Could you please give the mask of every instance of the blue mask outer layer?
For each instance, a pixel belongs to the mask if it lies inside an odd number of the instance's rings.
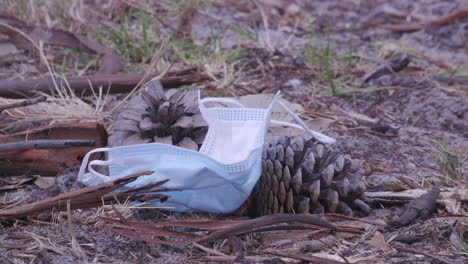
[[[120,178],[135,173],[147,170],[156,171],[151,175],[142,176],[125,187],[140,187],[153,182],[170,179],[163,188],[179,188],[183,191],[173,191],[163,193],[172,197],[167,201],[162,203],[155,199],[150,202],[152,206],[163,207],[179,212],[192,211],[203,211],[215,213],[228,213],[237,209],[250,194],[261,173],[261,159],[257,158],[262,154],[260,148],[251,153],[246,164],[242,163],[229,165],[223,165],[201,153],[169,145],[155,143],[111,148],[108,155],[110,160],[114,161],[109,166],[109,171],[112,179]],[[235,167],[241,168],[244,164],[246,167],[236,173]],[[85,179],[92,175],[85,175]]]

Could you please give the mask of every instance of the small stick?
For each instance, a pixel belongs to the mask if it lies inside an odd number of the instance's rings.
[[[208,261],[213,262],[231,262],[231,263],[237,259],[239,257],[237,256],[204,256],[202,257],[194,260],[204,261],[204,262]],[[259,256],[243,256],[244,260],[250,261],[254,261],[256,263],[264,263],[259,261],[266,260],[268,259],[264,258],[263,258]],[[247,262],[242,262],[245,263]]]
[[[269,250],[264,250],[263,252],[274,255],[288,258],[301,260],[306,261],[311,263],[326,264],[341,264],[344,262],[341,262],[334,260],[321,257],[313,256],[304,254],[296,253],[292,254],[284,252]]]
[[[247,220],[238,224],[214,232],[195,241],[195,242],[202,243],[211,241],[216,240],[220,238],[224,238],[242,233],[251,231],[257,228],[265,227],[271,225],[282,223],[289,223],[293,222],[311,224],[315,226],[327,228],[333,230],[338,230],[338,228],[330,222],[320,217],[306,214],[283,214],[281,215],[271,215],[263,216],[258,218]]]
[[[129,226],[129,223],[128,222],[123,216],[117,209],[112,202],[111,205],[114,211],[121,221],[125,224]]]
[[[20,107],[23,107],[35,104],[46,101],[47,100],[46,96],[40,96],[38,97],[29,99],[19,102],[4,105],[0,105],[0,112],[2,112],[4,110]]]
[[[0,144],[0,152],[6,152],[21,151],[33,149],[60,149],[74,147],[85,147],[94,146],[97,142],[94,140],[78,140],[69,139],[65,140],[35,140],[25,141],[6,143]]]
[[[354,221],[361,222],[377,226],[386,227],[387,227],[387,225],[379,222],[370,220],[364,219],[348,216],[337,214],[332,213],[328,213],[323,215],[327,220],[332,221],[336,221],[340,220],[347,221]]]
[[[432,79],[441,82],[450,86],[452,85],[459,84],[464,85],[468,84],[468,77],[456,77],[438,76],[433,76]]]
[[[208,253],[213,255],[218,256],[228,257],[229,256],[225,254],[216,250],[206,247],[195,242],[191,245],[202,250]]]
[[[336,252],[338,256],[339,256],[348,264],[350,264],[346,258],[346,257],[336,250],[331,246],[327,243],[321,240],[322,239],[318,239],[316,240],[320,242],[329,248],[330,249]]]
[[[413,189],[422,189],[422,186],[421,185],[417,183],[405,176],[399,176],[398,179],[409,186]]]
[[[421,23],[404,24],[388,25],[384,25],[383,28],[397,32],[412,32],[420,30],[425,28],[442,26],[453,22],[456,20],[461,20],[468,17],[468,7],[454,12],[447,15],[436,18],[436,19]]]
[[[71,200],[67,200],[66,202],[67,206],[67,213],[68,227],[71,240],[71,244],[72,252],[75,256],[80,257],[85,257],[86,255],[76,240],[75,232],[74,232],[72,223],[71,204]]]
[[[450,262],[444,259],[433,254],[432,254],[417,250],[405,248],[392,245],[390,246],[399,251],[402,251],[414,254],[423,255],[427,257],[431,258],[446,264],[450,264],[453,262]]]
[[[0,257],[6,261],[7,263],[11,264],[15,264],[15,262],[10,258],[2,253],[0,253]]]

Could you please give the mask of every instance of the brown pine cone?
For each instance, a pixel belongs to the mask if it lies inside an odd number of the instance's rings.
[[[170,144],[190,149],[197,151],[201,145],[207,132],[207,125],[200,113],[198,105],[197,94],[196,90],[184,89],[171,89],[164,91],[159,81],[150,81],[140,94],[129,100],[128,105],[119,115],[113,124],[114,131],[109,140],[109,146],[113,147],[117,146],[139,144],[155,142]]]
[[[306,140],[300,136],[281,136],[279,137],[272,137],[265,143],[262,160],[262,174],[250,197],[249,210],[251,215],[262,215],[280,213],[314,213],[335,212],[347,215],[353,215],[353,208],[368,214],[372,209],[360,199],[366,189],[366,185],[362,179],[364,172],[357,160],[352,160],[349,155],[345,155],[331,150],[314,140]]]

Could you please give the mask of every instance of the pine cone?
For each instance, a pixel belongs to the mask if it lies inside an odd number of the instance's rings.
[[[249,213],[256,216],[280,213],[314,213],[335,212],[347,215],[353,215],[353,209],[357,209],[365,213],[370,213],[371,208],[360,199],[367,187],[362,180],[363,170],[359,168],[359,161],[351,159],[349,155],[344,155],[328,149],[321,144],[313,140],[306,141],[302,136],[289,137],[285,136],[271,138],[265,143],[262,161],[262,174],[251,195],[249,205]]]
[[[142,90],[140,95],[136,96],[129,100],[128,105],[119,115],[113,124],[114,131],[109,140],[109,146],[113,147],[117,146],[139,144],[154,142],[170,144],[197,151],[201,145],[207,132],[207,125],[202,116],[199,110],[196,91],[187,89],[171,89],[164,91],[159,81],[150,81],[147,86]]]

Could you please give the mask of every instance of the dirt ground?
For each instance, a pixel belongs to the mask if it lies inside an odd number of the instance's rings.
[[[384,25],[423,22],[468,8],[465,0],[441,1],[431,0],[395,1],[331,0],[322,1],[290,0],[232,1],[155,1],[115,1],[112,6],[105,0],[73,1],[71,8],[52,0],[38,1],[36,8],[24,8],[32,2],[0,0],[0,9],[28,22],[73,31],[119,51],[124,59],[123,73],[144,71],[151,67],[157,72],[173,62],[176,69],[200,64],[212,79],[193,85],[208,95],[235,96],[282,91],[285,99],[303,106],[306,111],[302,115],[312,127],[313,119],[326,117],[334,121],[323,126],[324,133],[338,139],[333,148],[364,161],[367,186],[388,190],[390,183],[402,186],[401,177],[408,178],[425,190],[437,185],[441,189],[466,187],[468,182],[468,18],[458,19],[445,25],[424,28],[413,32],[397,32],[385,29]],[[224,240],[206,246],[237,258],[226,263],[307,263],[307,261],[275,256],[264,252],[268,249],[296,254],[343,255],[351,263],[468,263],[467,202],[456,212],[449,212],[441,204],[430,219],[417,221],[408,226],[399,228],[384,228],[367,225],[365,234],[329,234],[320,238],[331,246],[321,247],[302,232],[273,232],[241,236],[242,250],[232,250]],[[202,258],[210,254],[195,247],[168,246],[136,241],[112,233],[95,219],[100,214],[116,217],[110,208],[79,210],[73,212],[73,225],[69,226],[66,212],[48,212],[2,224],[0,235],[0,263],[52,263],[218,263]],[[53,196],[80,187],[76,182],[79,163],[58,176],[57,183],[46,190],[31,184],[15,190],[0,190],[3,200],[0,205],[19,199],[26,203]],[[47,69],[40,62],[38,55],[18,49],[14,57],[0,59],[0,79],[31,78],[47,74]],[[84,73],[93,73],[94,67],[83,68],[93,59],[69,50],[64,52],[59,48],[46,48],[46,54],[60,58],[66,55],[69,61],[51,60],[51,64],[57,72],[73,75],[84,69]],[[169,219],[232,219],[240,216],[197,214],[172,215],[152,209],[134,209],[123,206],[122,210],[129,213],[129,220],[162,221]],[[388,60],[407,53],[411,61],[406,68],[364,82],[364,77]],[[365,219],[387,222],[394,220],[402,211],[405,205],[372,203],[373,213]],[[185,37],[174,35],[169,48],[158,63],[150,66],[150,59],[155,50],[147,48],[162,41],[162,36],[172,31],[168,26],[187,32]],[[108,28],[116,30],[123,24],[129,27],[128,47],[114,39]],[[140,21],[146,21],[150,30],[148,44],[141,40]],[[85,257],[78,257],[73,243],[78,243],[85,253]],[[136,46],[136,59],[121,53]],[[185,39],[193,40],[190,46],[184,44]],[[415,252],[406,252],[395,248],[405,248]],[[72,232],[77,240],[72,242]]]

